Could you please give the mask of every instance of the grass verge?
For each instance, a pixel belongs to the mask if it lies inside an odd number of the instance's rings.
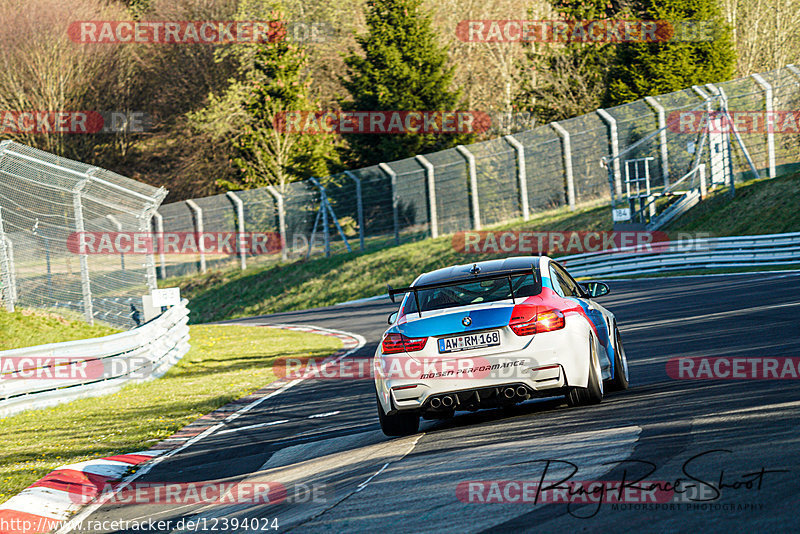
[[[60,465],[116,454],[144,450],[201,416],[266,385],[276,378],[270,366],[276,357],[326,356],[341,348],[341,341],[336,338],[305,333],[249,326],[227,325],[191,326],[191,350],[165,376],[157,380],[128,386],[115,394],[89,399],[83,399],[51,408],[26,412],[0,420],[0,502],[4,501]]]
[[[800,231],[800,212],[797,208],[800,195],[800,172],[773,179],[756,179],[737,184],[735,197],[731,200],[727,190],[715,193],[675,221],[665,227],[663,231],[708,232],[714,236],[754,235],[793,232]]]
[[[120,331],[105,325],[89,325],[81,319],[66,316],[62,313],[57,314],[39,310],[18,308],[15,312],[11,313],[0,309],[0,351],[36,345],[51,343],[84,339],[109,335]]]

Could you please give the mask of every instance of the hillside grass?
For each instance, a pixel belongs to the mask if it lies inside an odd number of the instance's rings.
[[[793,232],[800,231],[800,172],[773,179],[756,179],[737,184],[735,197],[731,200],[727,190],[714,193],[677,220],[662,229],[668,232],[678,231],[685,232],[709,232],[714,236],[754,235]]]
[[[78,340],[109,335],[120,331],[109,326],[101,324],[89,325],[80,317],[71,315],[67,312],[60,312],[56,313],[42,310],[19,308],[13,313],[9,313],[4,308],[0,310],[0,351],[50,343]]]

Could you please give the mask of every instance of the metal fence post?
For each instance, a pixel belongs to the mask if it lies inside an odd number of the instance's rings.
[[[89,274],[88,255],[84,253],[80,255],[81,278],[83,305],[85,319],[89,324],[93,324],[93,308],[90,279]],[[86,172],[87,178],[77,183],[73,189],[73,207],[74,211],[76,232],[80,235],[85,231],[81,193],[86,184],[91,178],[92,169]]]
[[[395,246],[400,244],[399,233],[399,197],[397,191],[397,174],[385,163],[380,163],[379,167],[390,179],[392,200],[393,222]]]
[[[144,262],[146,273],[146,284],[151,291],[157,288],[157,277],[154,256],[154,250],[152,249],[145,255]],[[150,206],[144,210],[142,214],[138,217],[139,221],[139,231],[149,233],[152,237],[152,226],[151,222],[153,217],[152,212],[155,211],[155,206]],[[151,240],[151,246],[155,246],[157,241]]]
[[[326,190],[316,178],[310,176],[309,180],[319,189],[321,197],[320,207],[322,214],[324,228],[325,244],[325,251],[326,257],[330,257],[330,237],[328,215],[333,223],[345,246],[348,253],[352,252],[351,248],[344,232],[340,225],[332,207],[328,199]]]
[[[245,233],[244,207],[243,202],[234,192],[229,191],[225,194],[233,202],[236,211],[238,240],[237,238],[240,260],[240,266],[241,270],[246,270],[246,247],[247,245]]]
[[[520,202],[523,219],[526,221],[530,219],[529,201],[528,196],[526,168],[524,149],[524,145],[511,135],[507,135],[503,138],[515,149],[517,157],[517,174],[520,198]]]
[[[163,217],[157,210],[153,210],[152,216],[156,223],[156,238],[154,243],[158,248],[159,252],[160,272],[160,279],[166,279],[166,270],[165,255],[163,247],[163,235],[164,231],[163,222]]]
[[[9,270],[11,282],[11,298],[13,303],[16,303],[18,299],[17,286],[15,263],[14,250],[13,242],[6,235],[5,241],[7,252],[7,256],[9,264]]]
[[[363,205],[361,181],[355,174],[348,170],[343,173],[355,182],[356,187],[357,207],[357,215],[359,230],[359,239],[360,249],[363,253],[365,249],[364,232],[365,234],[363,211]]]
[[[326,257],[330,257],[330,236],[327,203],[327,196],[324,188],[314,177],[308,178],[318,189],[320,193],[320,210],[322,219],[324,240],[324,252]],[[313,242],[309,244],[309,253],[314,243]],[[312,236],[312,242],[313,240],[313,234]]]
[[[118,233],[122,233],[122,224],[114,215],[110,214],[106,214],[106,218],[116,227]],[[120,260],[121,270],[125,272],[125,257],[123,253],[120,253]]]
[[[282,247],[282,259],[286,260],[288,255],[287,252],[287,242],[285,216],[285,209],[284,198],[273,185],[266,186],[269,193],[275,198],[277,205],[279,231]]]
[[[707,195],[707,186],[705,168],[705,164],[699,164],[697,170],[699,178],[699,183],[701,199],[705,199]]]
[[[618,132],[615,118],[602,108],[595,111],[609,127],[609,135],[611,146],[611,160],[610,162],[613,166],[613,171],[615,190],[617,197],[622,197],[622,189],[621,170],[619,158],[619,149]]]
[[[192,199],[187,199],[186,203],[194,213],[196,238],[200,259],[200,269],[201,273],[207,273],[207,267],[204,248],[203,249],[202,240],[204,231],[203,214],[202,210]]]
[[[473,154],[468,149],[462,145],[458,145],[455,149],[464,156],[467,162],[469,178],[472,213],[473,217],[473,230],[481,230],[480,207],[475,159]]]
[[[561,138],[562,144],[562,153],[567,189],[567,197],[569,209],[575,210],[576,198],[572,164],[571,145],[571,141],[569,132],[557,122],[553,122],[549,124],[558,134]]]
[[[2,295],[4,301],[8,312],[14,312],[15,294],[14,282],[12,274],[14,269],[13,262],[10,257],[8,247],[9,240],[6,237],[3,224],[2,211],[0,207],[0,274],[2,274],[2,284],[3,288]]]
[[[664,187],[669,187],[669,174],[668,151],[666,125],[665,108],[653,96],[646,96],[645,101],[657,114],[657,123],[659,131],[659,140],[661,160],[661,168]]]
[[[769,178],[775,178],[776,174],[775,159],[774,124],[774,99],[772,86],[759,74],[753,74],[752,77],[756,82],[764,91],[764,101],[766,117],[765,124],[767,130],[768,162],[768,174]]]
[[[428,194],[429,210],[431,237],[436,238],[439,236],[438,218],[438,214],[436,202],[434,167],[423,155],[418,155],[414,157],[426,170]]]

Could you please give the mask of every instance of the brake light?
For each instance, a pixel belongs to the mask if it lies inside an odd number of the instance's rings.
[[[509,326],[516,335],[521,336],[527,336],[560,329],[565,327],[565,321],[563,313],[560,310],[552,309],[536,313],[532,319],[522,318],[517,319],[513,318]]]
[[[390,333],[385,336],[382,342],[382,352],[385,354],[392,354],[404,352],[413,352],[422,350],[425,346],[427,342],[428,337],[418,338],[410,338],[402,334],[396,333]]]
[[[565,321],[564,314],[559,310],[553,309],[542,313],[539,313],[536,320],[537,324],[537,333],[557,330],[565,327]]]

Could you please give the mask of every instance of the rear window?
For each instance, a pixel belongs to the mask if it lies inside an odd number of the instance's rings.
[[[419,303],[422,311],[427,311],[457,307],[475,304],[508,300],[512,299],[512,286],[514,298],[519,299],[537,295],[541,292],[541,285],[533,275],[525,275],[511,276],[511,288],[507,278],[493,280],[475,281],[465,280],[457,285],[422,290],[418,291]],[[404,314],[417,313],[417,306],[413,292],[409,292],[406,298],[404,306]]]

